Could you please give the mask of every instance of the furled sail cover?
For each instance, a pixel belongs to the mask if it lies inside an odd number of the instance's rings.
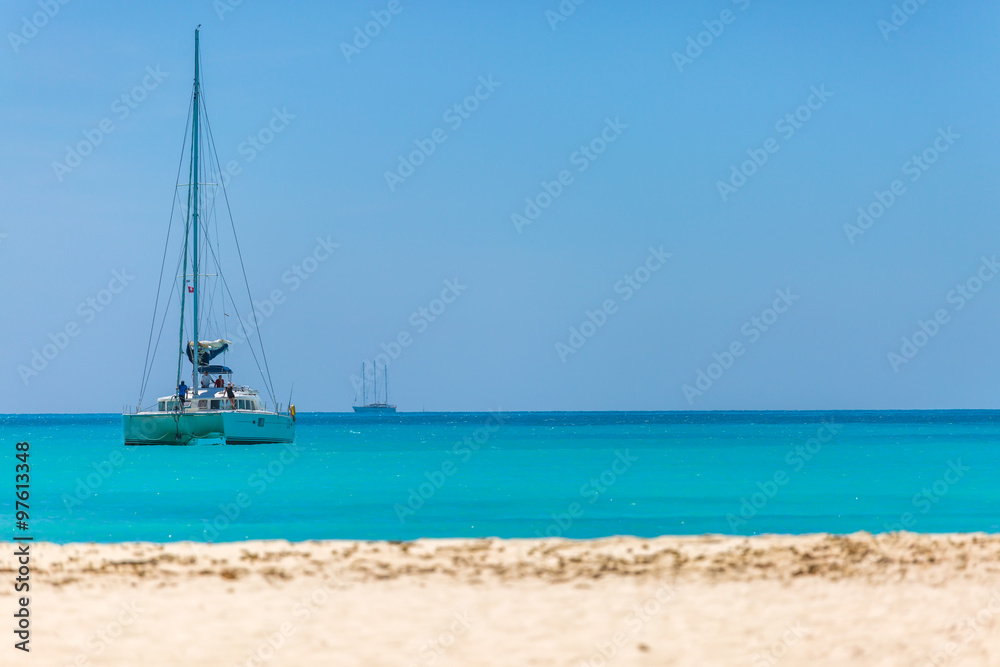
[[[211,360],[228,349],[230,341],[222,339],[212,341],[199,341],[200,355],[198,367],[208,365]],[[193,341],[188,341],[186,352],[190,362],[194,364],[194,346]]]

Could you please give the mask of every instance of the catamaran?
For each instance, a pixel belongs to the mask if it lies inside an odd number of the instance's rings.
[[[217,183],[210,182],[219,165],[200,82],[199,30],[195,30],[194,82],[191,105],[189,174],[188,183],[180,184],[180,166],[174,200],[177,206],[182,188],[186,187],[186,214],[183,219],[183,244],[178,261],[181,272],[167,302],[168,311],[174,295],[179,293],[180,311],[180,330],[175,389],[172,395],[158,397],[155,405],[143,407],[143,399],[155,359],[155,348],[152,343],[158,316],[154,313],[139,401],[135,410],[122,412],[125,445],[187,445],[205,441],[221,441],[227,444],[287,443],[294,441],[295,409],[291,404],[284,413],[275,399],[257,321],[247,284],[247,296],[253,318],[242,318],[220,268],[218,225],[211,225],[215,217],[217,196],[208,187],[221,185],[226,211],[231,211],[223,178]],[[233,383],[233,371],[229,366],[212,362],[230,350],[227,319],[228,313],[220,320],[217,316],[219,311],[232,310],[237,317],[242,337],[256,362],[259,353],[265,364],[257,367],[275,407],[269,411],[267,403],[256,389]],[[217,273],[205,273],[207,254],[213,259]],[[214,329],[221,336],[214,340],[201,340],[202,335]],[[183,370],[185,357],[191,365],[189,387]],[[248,327],[256,330],[259,349],[255,349]],[[233,236],[242,266],[242,259],[233,224]],[[160,326],[161,335],[167,318],[165,310]],[[206,286],[205,278],[217,278],[211,286]],[[160,281],[162,286],[166,254],[166,247]],[[182,154],[186,151],[188,137],[186,133]],[[186,319],[188,300],[191,308]],[[158,290],[156,303],[161,302]]]
[[[366,365],[363,361],[362,370],[362,384],[361,405],[354,405],[353,409],[355,413],[364,414],[387,414],[396,412],[396,406],[388,404],[388,395],[387,366],[383,365],[384,387],[384,398],[380,401],[380,397],[377,380],[377,368],[373,363],[374,401],[368,402],[366,371]]]

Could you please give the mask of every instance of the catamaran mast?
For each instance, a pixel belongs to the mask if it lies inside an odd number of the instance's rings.
[[[362,371],[363,391],[362,396],[362,400],[361,404],[366,406],[367,402],[366,377],[366,366],[364,361],[363,364]]]
[[[192,390],[197,394],[198,380],[198,368],[200,360],[200,353],[198,323],[199,319],[198,304],[199,288],[198,235],[199,227],[198,212],[200,203],[198,189],[200,175],[198,167],[199,141],[198,137],[199,131],[200,102],[199,97],[199,30],[195,30],[195,69],[192,130],[192,162],[193,212],[192,216],[193,238],[193,328],[194,350],[192,376]]]

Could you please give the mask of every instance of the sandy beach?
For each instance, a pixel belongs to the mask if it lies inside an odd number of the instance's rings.
[[[258,541],[218,544],[31,544],[31,658],[13,649],[10,629],[3,664],[61,665],[594,665],[1000,665],[1000,536],[977,534],[923,535],[899,533],[875,537],[862,533],[849,536],[813,536],[613,538],[590,541],[542,540],[421,540],[414,542]],[[3,579],[15,579],[14,544],[5,544]],[[17,603],[11,585],[5,583],[0,594],[7,619]]]

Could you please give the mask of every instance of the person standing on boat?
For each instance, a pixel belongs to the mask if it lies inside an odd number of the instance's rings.
[[[220,374],[216,380],[214,386],[217,388],[223,388],[225,385],[225,383],[221,374]]]
[[[236,409],[236,404],[234,391],[232,382],[230,382],[226,389],[226,395],[230,402],[232,409]]]
[[[202,388],[208,388],[211,386],[212,382],[211,378],[209,374],[205,373],[202,378],[201,385]]]
[[[186,382],[182,380],[178,388],[178,394],[180,401],[182,407],[186,399],[187,389]]]

